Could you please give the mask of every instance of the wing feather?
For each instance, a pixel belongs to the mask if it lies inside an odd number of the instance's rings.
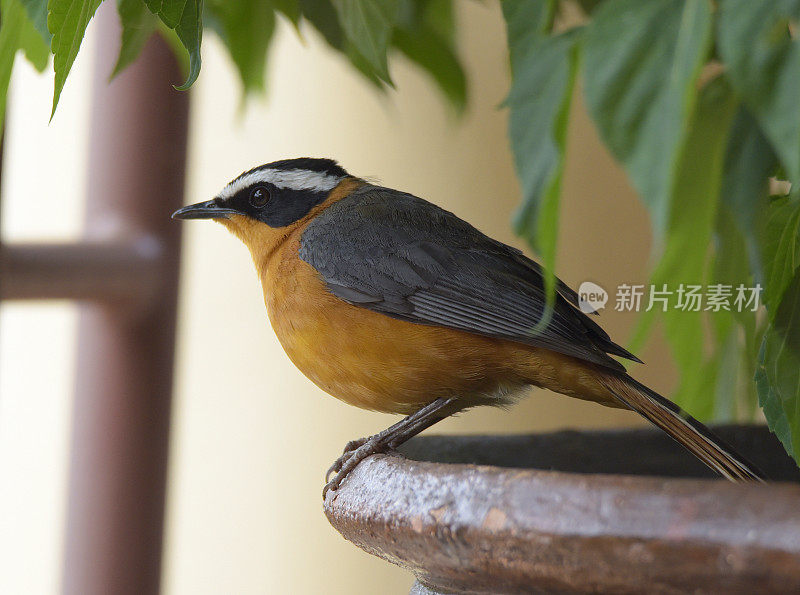
[[[543,347],[618,370],[624,369],[609,353],[635,359],[630,353],[614,343],[598,325],[578,309],[578,295],[559,279],[553,313],[545,328],[537,328],[545,309],[545,294],[541,267],[517,250],[490,238],[451,213],[414,196],[389,189],[367,185],[327,208],[308,225],[301,238],[300,257],[318,271],[333,294],[352,304],[416,323],[441,326]]]

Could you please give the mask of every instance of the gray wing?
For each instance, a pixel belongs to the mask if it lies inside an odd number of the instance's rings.
[[[543,347],[618,370],[625,370],[609,353],[636,360],[634,356],[613,342],[601,328],[578,309],[577,294],[559,280],[552,318],[544,329],[535,329],[544,312],[545,299],[541,267],[517,250],[490,238],[453,214],[415,196],[389,189],[367,185],[329,207],[314,219],[305,230],[301,239],[299,256],[319,272],[331,292],[348,303],[416,323],[441,326]]]

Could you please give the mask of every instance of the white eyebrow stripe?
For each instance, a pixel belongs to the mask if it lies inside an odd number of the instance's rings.
[[[331,191],[344,177],[301,169],[282,170],[270,169],[263,169],[244,174],[227,185],[217,197],[224,200],[234,196],[243,189],[258,183],[270,183],[279,188],[286,188],[297,190]]]

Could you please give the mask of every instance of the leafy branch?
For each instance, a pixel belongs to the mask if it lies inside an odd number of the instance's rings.
[[[797,38],[800,0],[502,0],[513,81],[505,104],[510,114],[510,141],[523,194],[514,227],[539,252],[549,272],[555,268],[561,182],[575,81],[581,79],[586,104],[603,141],[625,169],[651,216],[658,259],[650,275],[654,286],[686,284],[762,287],[764,310],[692,312],[654,309],[641,316],[633,344],[641,346],[657,318],[661,318],[682,378],[675,399],[702,418],[749,417],[759,404],[769,425],[792,455],[800,461],[800,201],[797,191],[800,174],[800,50]],[[456,52],[453,0],[117,0],[123,30],[115,75],[132,63],[154,31],[174,37],[188,64],[187,79],[178,89],[190,88],[200,73],[202,36],[205,26],[221,37],[240,75],[244,93],[259,92],[265,85],[265,65],[277,18],[313,28],[377,88],[392,86],[391,57],[398,51],[428,73],[450,103],[459,111],[467,104],[467,82]],[[14,56],[19,50],[41,71],[53,53],[55,108],[87,26],[101,0],[0,0],[0,102],[3,109]],[[586,16],[581,26],[566,30],[559,15],[565,5],[580,6]],[[770,184],[777,179],[788,181],[789,194],[770,196]]]

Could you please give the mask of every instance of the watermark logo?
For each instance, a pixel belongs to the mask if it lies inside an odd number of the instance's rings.
[[[600,286],[590,281],[583,281],[579,287],[578,295],[579,301],[579,307],[582,312],[587,314],[596,312],[605,307],[609,297],[607,292]]]
[[[680,284],[672,288],[665,284],[657,285],[631,284],[622,283],[617,287],[613,307],[615,311],[626,312],[650,311],[654,309],[665,312],[669,309],[690,312],[708,311],[712,312],[729,311],[743,312],[748,311],[754,312],[759,308],[762,289],[760,283],[750,287],[744,285],[718,284],[706,285]],[[580,310],[585,313],[594,313],[605,307],[609,300],[609,295],[601,286],[589,281],[584,281],[579,288],[578,294]]]

